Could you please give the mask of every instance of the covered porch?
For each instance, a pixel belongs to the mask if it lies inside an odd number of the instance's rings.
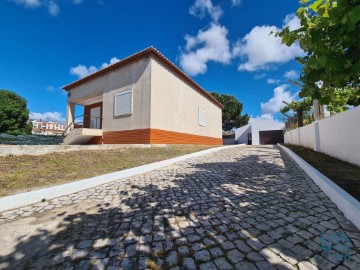
[[[102,94],[103,93],[95,95],[76,99],[71,99],[68,97],[67,107],[66,122],[66,129],[64,132],[65,137],[64,144],[76,144],[101,143],[102,133],[102,113],[103,109]]]

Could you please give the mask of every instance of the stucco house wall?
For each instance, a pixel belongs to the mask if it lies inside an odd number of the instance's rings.
[[[152,57],[151,62],[151,117],[150,124],[151,128],[197,135],[222,139],[222,110],[208,99],[162,64],[157,60]],[[199,109],[205,112],[205,126],[200,126],[198,120]]]
[[[150,90],[151,68],[149,59],[145,59],[138,62],[133,63],[112,72],[108,76],[106,87],[103,96],[103,128],[104,132],[111,131],[118,131],[138,129],[150,128],[150,98],[151,94]],[[132,90],[132,114],[114,117],[114,106],[115,96],[114,95],[130,89]]]
[[[165,144],[222,144],[221,120],[222,116],[222,105],[219,103],[204,90],[155,49],[151,47],[142,51],[64,87],[69,92],[67,110],[67,126],[71,123],[74,116],[74,104],[84,105],[86,113],[97,104],[101,104],[102,130],[102,136],[92,139],[89,143],[118,144],[128,143],[135,144],[160,143]],[[114,116],[115,95],[128,90],[132,90],[132,113],[127,115]],[[201,126],[199,122],[199,109],[205,112],[205,125]],[[85,129],[90,127],[86,124]],[[69,136],[67,142],[71,141]]]

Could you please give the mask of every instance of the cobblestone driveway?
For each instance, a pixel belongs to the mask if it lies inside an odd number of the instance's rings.
[[[139,176],[130,178],[50,201],[0,214],[0,268],[27,269],[35,268],[118,269],[325,269],[360,269],[360,233],[342,214],[336,207],[286,154],[272,146],[254,147],[235,148],[193,159]]]

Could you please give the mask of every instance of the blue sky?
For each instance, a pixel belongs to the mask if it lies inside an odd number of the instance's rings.
[[[288,78],[297,78],[302,68],[292,59],[303,52],[297,45],[289,48],[281,44],[280,40],[268,34],[272,31],[288,26],[294,30],[299,25],[294,13],[299,5],[298,1],[228,0],[156,0],[150,1],[82,0],[5,0],[0,2],[1,23],[0,28],[0,88],[14,91],[27,99],[29,109],[33,117],[39,117],[43,119],[63,121],[65,117],[66,97],[61,87],[104,66],[112,61],[124,58],[149,46],[153,46],[188,74],[206,90],[235,95],[244,105],[244,112],[256,117],[271,118],[278,119],[278,111],[282,104],[282,100],[288,101],[297,98],[298,87],[288,84]]]

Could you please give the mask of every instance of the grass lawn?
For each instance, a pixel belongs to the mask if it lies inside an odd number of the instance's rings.
[[[293,145],[285,144],[286,146],[330,179],[346,191],[355,198],[360,201],[360,167],[353,165],[325,154],[319,153],[307,148]]]
[[[0,157],[0,196],[9,195],[42,187],[46,187],[59,184],[96,176],[138,166],[179,156],[211,148],[214,146],[182,145],[178,146],[155,147],[149,148],[132,148],[112,150],[86,151],[46,154],[47,155],[33,156],[28,155],[20,156],[12,156]]]

